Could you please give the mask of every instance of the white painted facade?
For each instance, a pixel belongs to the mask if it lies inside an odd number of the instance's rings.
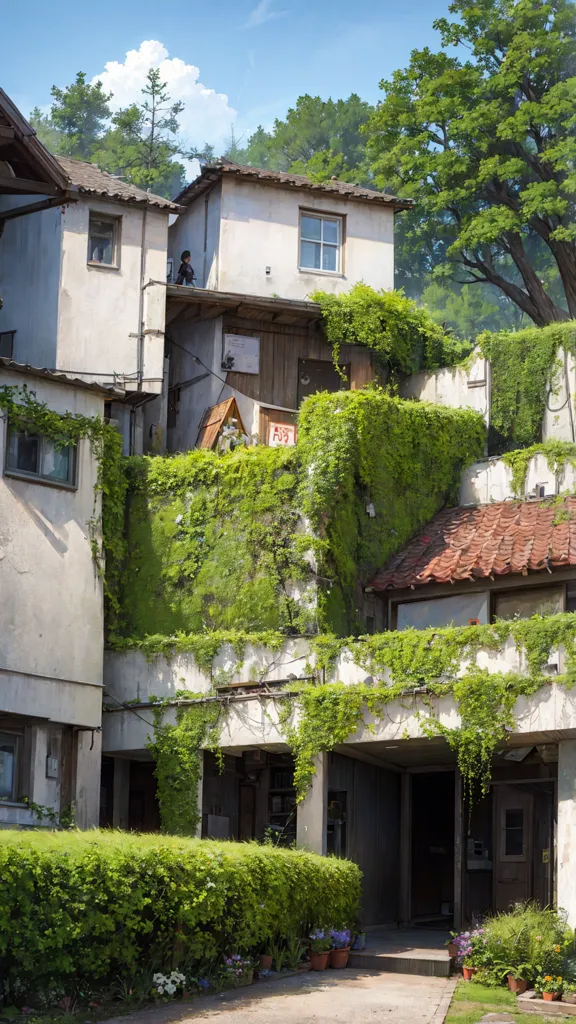
[[[376,289],[392,289],[394,285],[394,207],[331,193],[312,192],[298,186],[272,185],[224,174],[220,182],[209,191],[194,199],[169,230],[169,254],[177,271],[182,250],[189,250],[198,286],[228,292],[305,300],[313,291],[320,289],[335,293],[346,292],[355,284],[362,281]],[[299,269],[300,217],[302,212],[331,214],[343,218],[341,272],[333,273]]]
[[[68,799],[75,804],[78,824],[88,827],[98,824],[103,650],[103,601],[102,582],[92,556],[88,522],[100,513],[100,500],[95,498],[97,467],[88,439],[78,444],[76,487],[68,488],[10,474],[6,465],[7,424],[5,415],[0,418],[0,590],[4,598],[0,602],[0,731],[16,732],[20,743],[17,768],[18,794],[57,812],[61,809],[61,796],[65,773],[68,778]],[[0,386],[26,386],[54,411],[103,416],[104,393],[0,368]],[[0,825],[37,823],[33,813],[17,802],[0,803]],[[56,775],[47,775],[47,757],[58,760]]]
[[[18,362],[60,370],[91,382],[120,385],[126,389],[160,394],[162,387],[164,355],[165,292],[168,210],[83,196],[77,202],[7,221],[0,239],[0,293],[5,304],[0,312],[0,331],[15,331],[13,358]],[[88,258],[88,234],[90,212],[115,217],[118,225],[117,266],[89,264]],[[0,209],[13,204],[13,197],[0,197]]]

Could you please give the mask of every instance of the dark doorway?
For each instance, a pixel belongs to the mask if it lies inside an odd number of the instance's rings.
[[[155,765],[147,762],[130,761],[130,782],[128,815],[129,827],[130,831],[153,832],[160,831],[160,817],[159,808],[156,796],[156,782],[154,776]]]
[[[412,831],[411,916],[415,923],[448,923],[454,911],[454,818],[455,794],[454,773],[450,771],[442,772],[415,773],[412,777],[412,802],[411,827]]]
[[[305,398],[320,391],[334,392],[350,388],[350,365],[340,365],[340,371],[347,377],[346,381],[344,381],[330,360],[308,360],[298,359],[298,368],[297,408]]]

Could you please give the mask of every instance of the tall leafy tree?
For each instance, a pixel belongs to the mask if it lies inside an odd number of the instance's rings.
[[[463,282],[492,284],[538,325],[576,315],[576,6],[568,0],[454,0],[449,10],[461,19],[454,23],[442,18],[434,23],[441,35],[442,46],[469,47],[470,59],[427,49],[412,52],[409,66],[380,85],[386,95],[369,120],[366,130],[377,185],[416,199],[416,208],[405,216],[404,246],[421,254],[422,270],[435,270]]]
[[[179,129],[178,116],[185,105],[180,102],[172,103],[165,82],[161,82],[160,70],[150,68],[142,92],[144,99],[140,104],[133,104],[117,112],[112,118],[112,127],[102,141],[101,145],[94,153],[94,158],[102,168],[120,176],[140,187],[165,195],[174,195],[183,184],[184,166],[172,158],[180,152],[177,134]]]
[[[74,82],[63,90],[52,85],[51,93],[53,101],[49,118],[45,117],[36,109],[33,113],[33,124],[50,147],[60,154],[88,160],[104,135],[111,112],[109,105],[112,94],[106,94],[103,90],[101,81],[93,85],[86,81],[86,73],[78,72]]]

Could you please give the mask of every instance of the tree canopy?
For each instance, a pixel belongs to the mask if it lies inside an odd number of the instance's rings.
[[[417,200],[417,208],[407,216],[405,246],[420,250],[429,269],[465,282],[488,283],[497,287],[538,325],[576,316],[576,227],[574,223],[576,187],[576,6],[568,0],[482,0],[472,6],[468,0],[454,0],[449,10],[460,18],[456,23],[443,18],[435,22],[444,47],[467,47],[471,52],[468,61],[444,51],[414,50],[408,67],[380,84],[386,96],[368,121],[366,133],[376,184]],[[544,280],[553,268],[562,286],[556,296]]]

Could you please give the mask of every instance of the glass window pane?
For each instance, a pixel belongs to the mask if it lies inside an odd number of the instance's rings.
[[[301,236],[303,239],[316,240],[320,241],[321,237],[321,222],[320,218],[306,216],[302,216],[301,223]]]
[[[322,269],[326,271],[337,271],[337,248],[333,246],[323,246],[322,263]]]
[[[339,222],[335,220],[323,220],[323,241],[330,243],[337,244],[339,240],[338,233]]]
[[[91,217],[90,222],[89,247],[89,260],[92,262],[104,263],[109,265],[113,263],[114,257],[115,223]]]
[[[39,447],[39,437],[35,436],[29,436],[23,433],[11,433],[9,443],[7,463],[8,469],[32,473],[38,473]]]
[[[522,809],[507,809],[505,813],[505,856],[522,856],[524,852],[524,813]]]
[[[527,587],[515,592],[496,596],[495,611],[496,617],[508,620],[516,618],[527,618],[535,614],[543,615],[550,615],[563,611],[563,587],[531,588]]]
[[[302,241],[301,246],[301,260],[300,265],[305,268],[320,269],[321,247],[320,243]]]
[[[72,453],[70,446],[59,450],[49,440],[43,439],[42,447],[41,466],[41,475],[48,478],[63,481],[69,481],[71,477]]]
[[[4,741],[0,740],[0,799],[7,800],[12,800],[14,796],[15,768],[16,741]]]

